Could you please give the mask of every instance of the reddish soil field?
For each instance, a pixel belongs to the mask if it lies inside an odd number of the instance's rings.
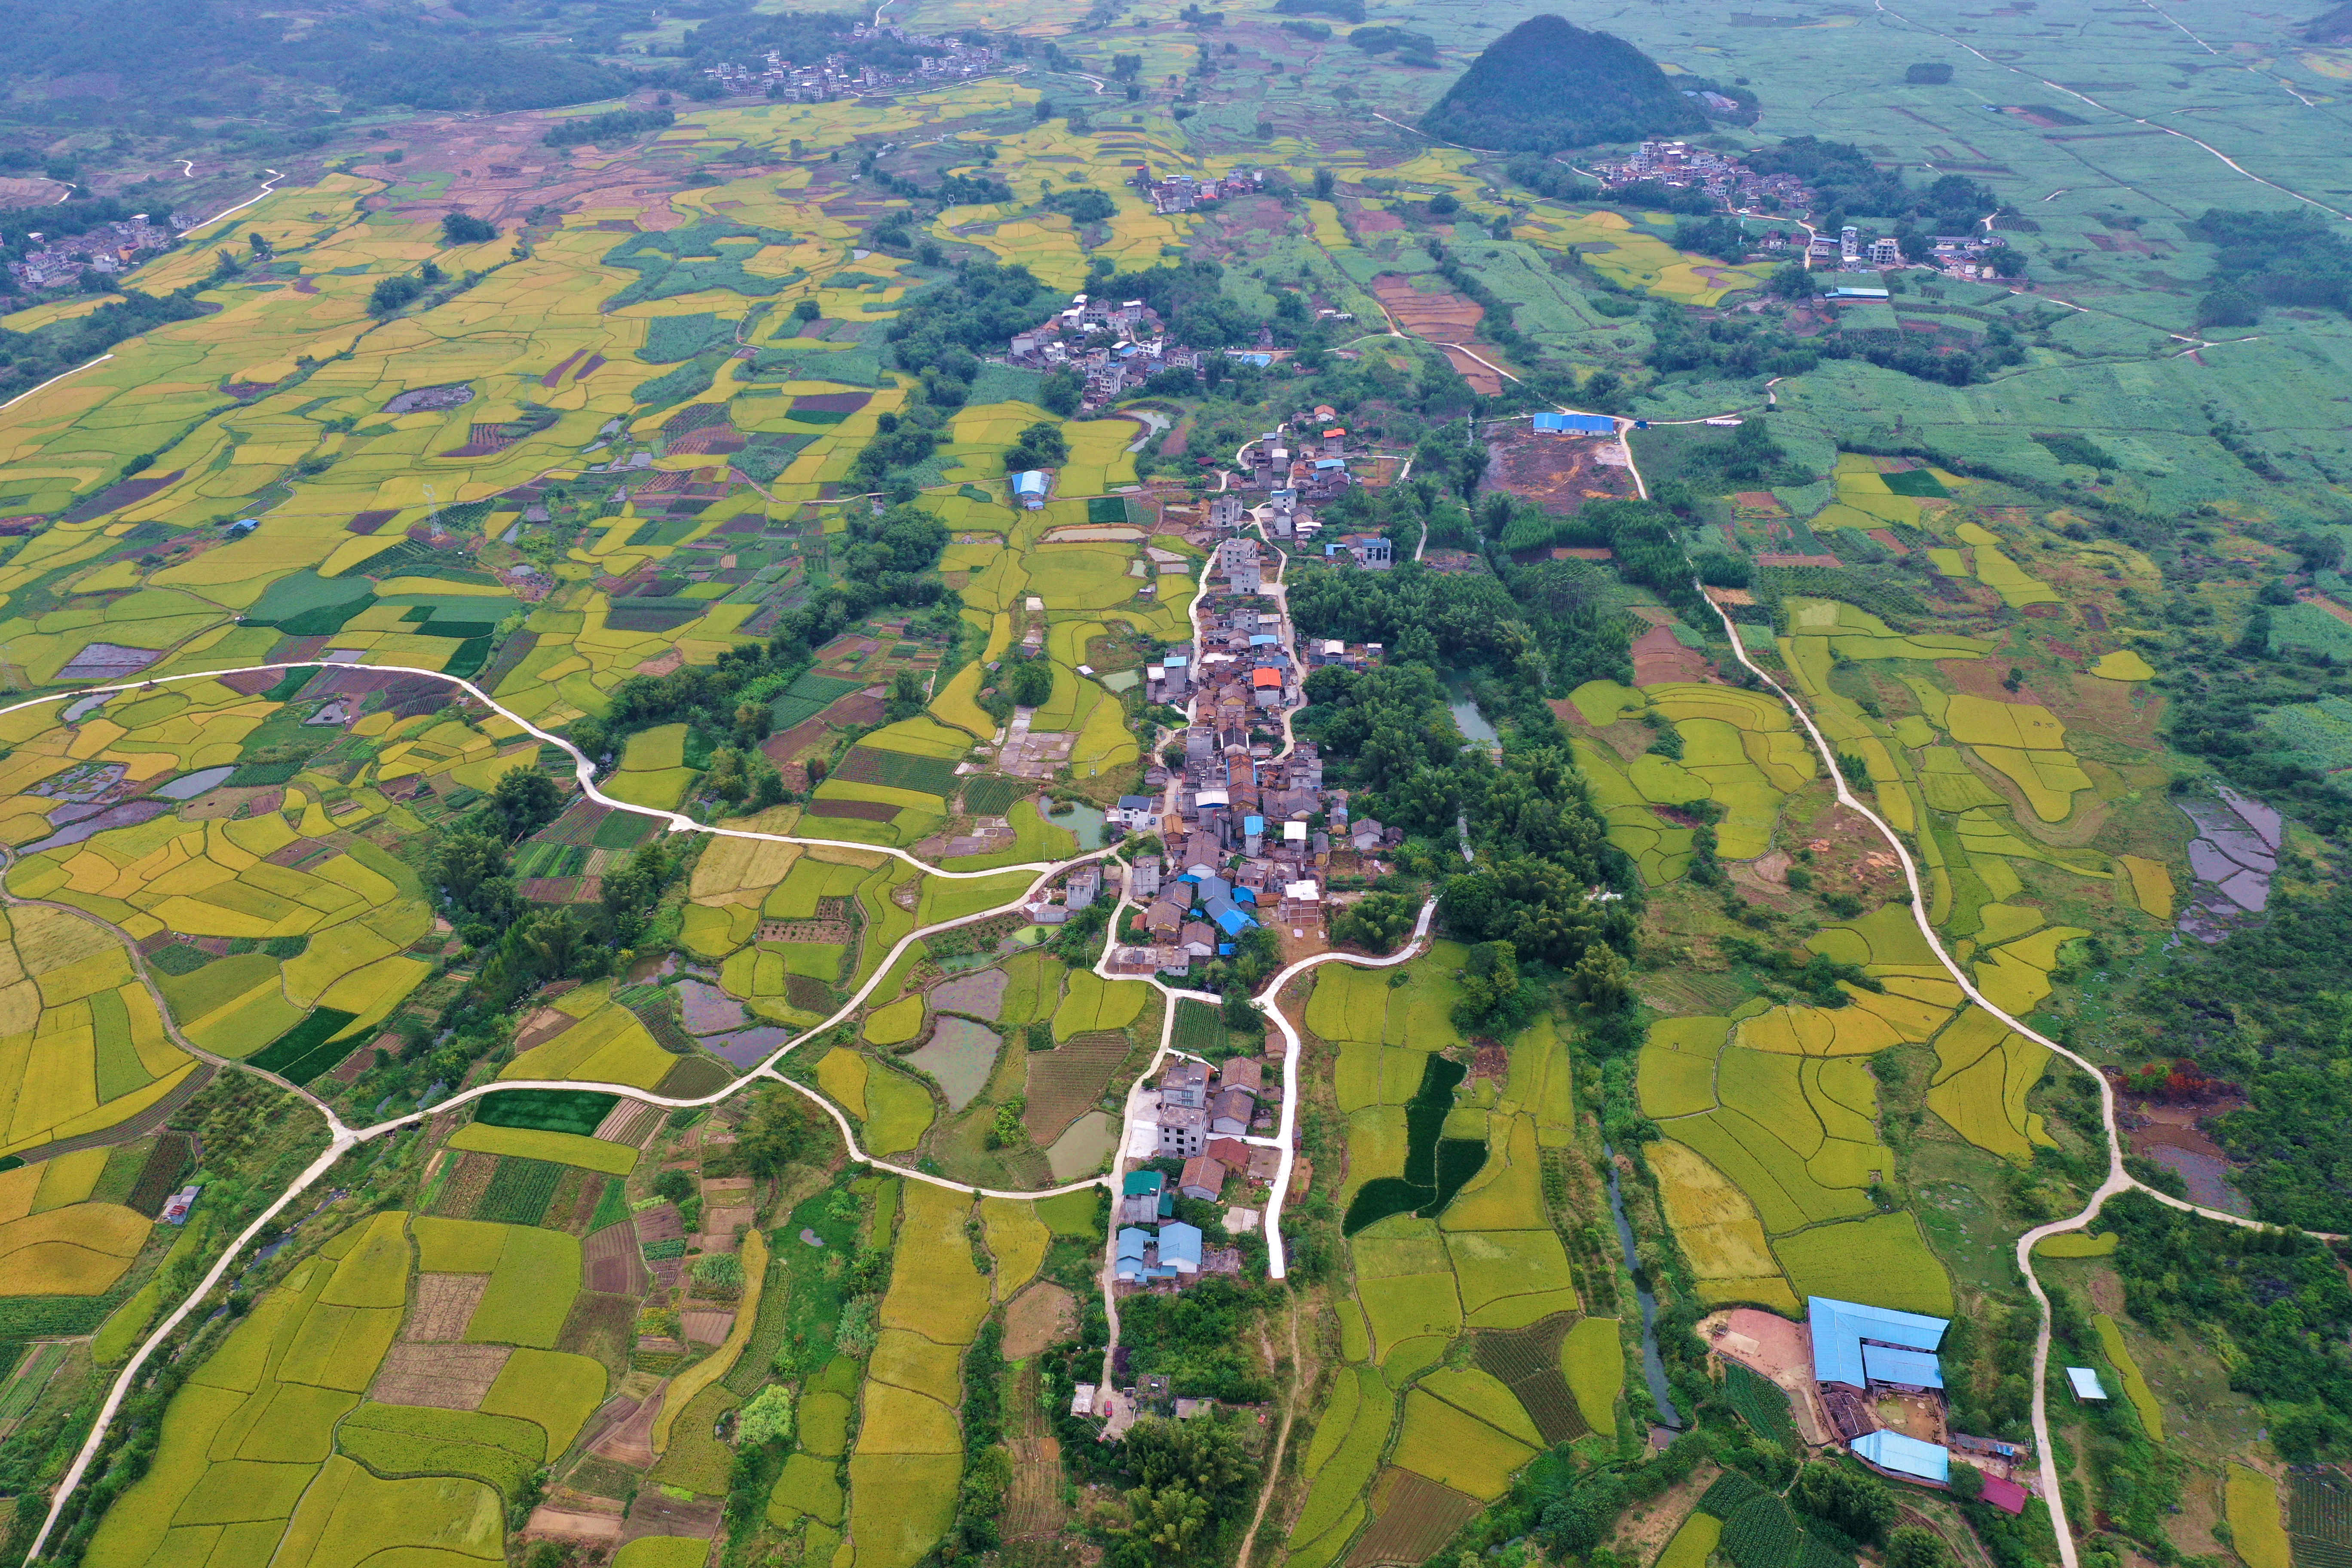
[[[1448,292],[1425,293],[1413,287],[1412,280],[1403,275],[1389,274],[1374,279],[1371,290],[1396,322],[1403,331],[1435,341],[1459,341],[1469,336],[1483,319],[1483,308],[1466,298]]]
[[[1460,348],[1446,346],[1441,350],[1447,361],[1476,392],[1483,395],[1498,395],[1502,389],[1502,378],[1486,363],[1482,363],[1479,358]]]
[[[2352,611],[2336,600],[2315,590],[2307,588],[2296,590],[2296,596],[2299,602],[2315,605],[2325,613],[2347,624],[2352,624]]]
[[[1741,1307],[1727,1313],[1721,1324],[1713,1348],[1777,1384],[1789,1384],[1809,1381],[1811,1373],[1810,1341],[1803,1328],[1767,1311]]]
[[[1702,655],[1684,646],[1664,626],[1653,626],[1633,642],[1631,648],[1637,685],[1645,687],[1658,682],[1703,682],[1714,679],[1713,668]]]
[[[1505,425],[1492,428],[1486,438],[1490,458],[1481,491],[1500,491],[1534,501],[1550,513],[1570,515],[1589,500],[1633,496],[1633,487],[1629,470],[1598,462],[1601,442],[1588,438],[1537,433],[1525,425]]]

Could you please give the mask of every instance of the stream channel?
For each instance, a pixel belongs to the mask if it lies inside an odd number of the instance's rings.
[[[1604,1142],[1604,1153],[1608,1158],[1607,1177],[1610,1204],[1626,1268],[1635,1276],[1637,1295],[1643,1320],[1642,1339],[1644,1378],[1664,1424],[1679,1430],[1685,1424],[1673,1401],[1658,1346],[1655,1327],[1657,1306],[1654,1292],[1642,1283],[1633,1235],[1623,1205],[1613,1149]]]

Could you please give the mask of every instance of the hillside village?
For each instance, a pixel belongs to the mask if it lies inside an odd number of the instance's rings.
[[[989,46],[960,37],[943,37],[891,26],[873,29],[861,22],[850,35],[859,41],[884,38],[940,53],[921,57],[913,71],[886,71],[854,62],[846,54],[833,53],[812,64],[799,64],[771,49],[755,64],[726,62],[704,68],[702,75],[732,94],[761,93],[777,102],[820,103],[980,78],[1003,66],[1001,56]]]
[[[99,225],[79,234],[51,237],[38,231],[26,236],[37,248],[29,250],[21,260],[9,262],[5,269],[8,281],[16,290],[37,291],[73,286],[89,270],[108,279],[130,270],[174,246],[184,221],[166,214],[160,221],[142,213],[123,220]]]

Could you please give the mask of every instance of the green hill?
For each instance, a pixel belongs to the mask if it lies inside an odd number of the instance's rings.
[[[1486,149],[1538,152],[1705,130],[1707,122],[1700,110],[1674,88],[1657,64],[1633,45],[1610,34],[1579,28],[1559,16],[1546,15],[1529,18],[1489,46],[1422,121],[1422,129],[1444,140]]]

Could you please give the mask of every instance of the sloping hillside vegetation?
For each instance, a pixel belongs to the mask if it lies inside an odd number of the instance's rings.
[[[1700,110],[1672,86],[1657,64],[1634,46],[1610,34],[1579,28],[1558,16],[1530,17],[1491,45],[1423,119],[1423,128],[1435,137],[1480,148],[1537,152],[1704,130],[1707,122]]]

